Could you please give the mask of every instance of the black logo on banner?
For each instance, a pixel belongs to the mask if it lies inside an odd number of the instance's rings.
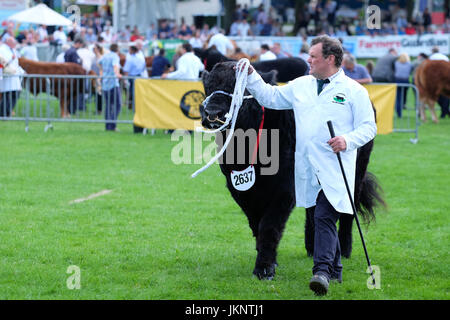
[[[196,90],[192,90],[185,93],[181,99],[180,103],[180,107],[184,115],[189,118],[195,120],[201,119],[200,107],[202,107],[202,103],[205,98],[205,96],[203,92]]]

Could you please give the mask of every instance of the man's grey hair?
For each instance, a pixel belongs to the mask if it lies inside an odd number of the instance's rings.
[[[354,56],[350,54],[345,54],[343,59],[344,61],[345,62],[353,64],[356,64],[356,60]]]
[[[341,42],[337,39],[332,38],[327,35],[322,35],[315,38],[311,41],[311,46],[313,46],[317,44],[322,43],[322,54],[324,58],[326,58],[332,55],[335,57],[335,65],[338,69],[341,66],[343,58],[344,52]]]

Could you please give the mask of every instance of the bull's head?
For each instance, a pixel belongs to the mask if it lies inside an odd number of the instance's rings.
[[[206,105],[201,109],[202,123],[203,127],[211,129],[220,128],[226,120],[226,115],[231,107],[232,94],[234,90],[236,80],[234,67],[237,62],[223,62],[215,65],[211,72],[204,71],[202,75],[202,79],[205,90],[205,94],[209,98]],[[264,74],[260,73],[265,82],[273,84],[275,83],[276,75],[276,71],[272,71]],[[246,90],[246,95],[250,94]],[[215,92],[215,94],[210,95]]]

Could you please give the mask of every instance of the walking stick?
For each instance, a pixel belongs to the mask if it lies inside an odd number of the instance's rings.
[[[369,269],[372,279],[373,285],[375,285],[375,278],[373,272],[373,270],[371,264],[366,247],[363,235],[357,214],[356,209],[346,177],[345,173],[340,154],[339,152],[336,153],[340,167],[344,180],[346,188],[351,204],[353,212],[354,218],[355,218],[358,229],[362,243]],[[330,121],[327,121],[327,123],[331,137],[334,138],[335,136],[334,128],[333,127],[331,119]]]

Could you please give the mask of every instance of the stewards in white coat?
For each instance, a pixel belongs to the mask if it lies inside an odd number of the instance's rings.
[[[192,46],[188,43],[184,43],[182,46],[182,55],[177,61],[177,70],[173,72],[168,73],[164,73],[161,77],[163,79],[168,79],[191,80],[198,80],[200,72],[204,70],[204,66],[201,61],[192,51]]]
[[[343,50],[339,41],[326,36],[321,36],[314,39],[309,53],[310,75],[298,78],[281,87],[267,85],[253,69],[249,68],[247,88],[260,104],[267,108],[278,109],[293,109],[296,126],[295,175],[296,202],[298,206],[309,208],[315,205],[315,231],[313,276],[309,287],[317,294],[326,294],[330,279],[342,279],[342,265],[340,261],[340,250],[336,227],[336,223],[341,213],[352,214],[352,209],[335,152],[340,152],[350,189],[354,191],[357,149],[375,137],[377,129],[371,103],[366,89],[346,75],[340,67],[343,56]],[[336,136],[331,140],[327,120],[332,120]]]
[[[19,56],[16,47],[17,42],[13,37],[9,37],[5,43],[0,45],[0,55],[2,62],[2,76],[0,80],[0,91],[1,95],[0,106],[0,117],[9,117],[19,97],[22,87],[20,74],[21,76],[24,72],[20,66],[18,60]]]

